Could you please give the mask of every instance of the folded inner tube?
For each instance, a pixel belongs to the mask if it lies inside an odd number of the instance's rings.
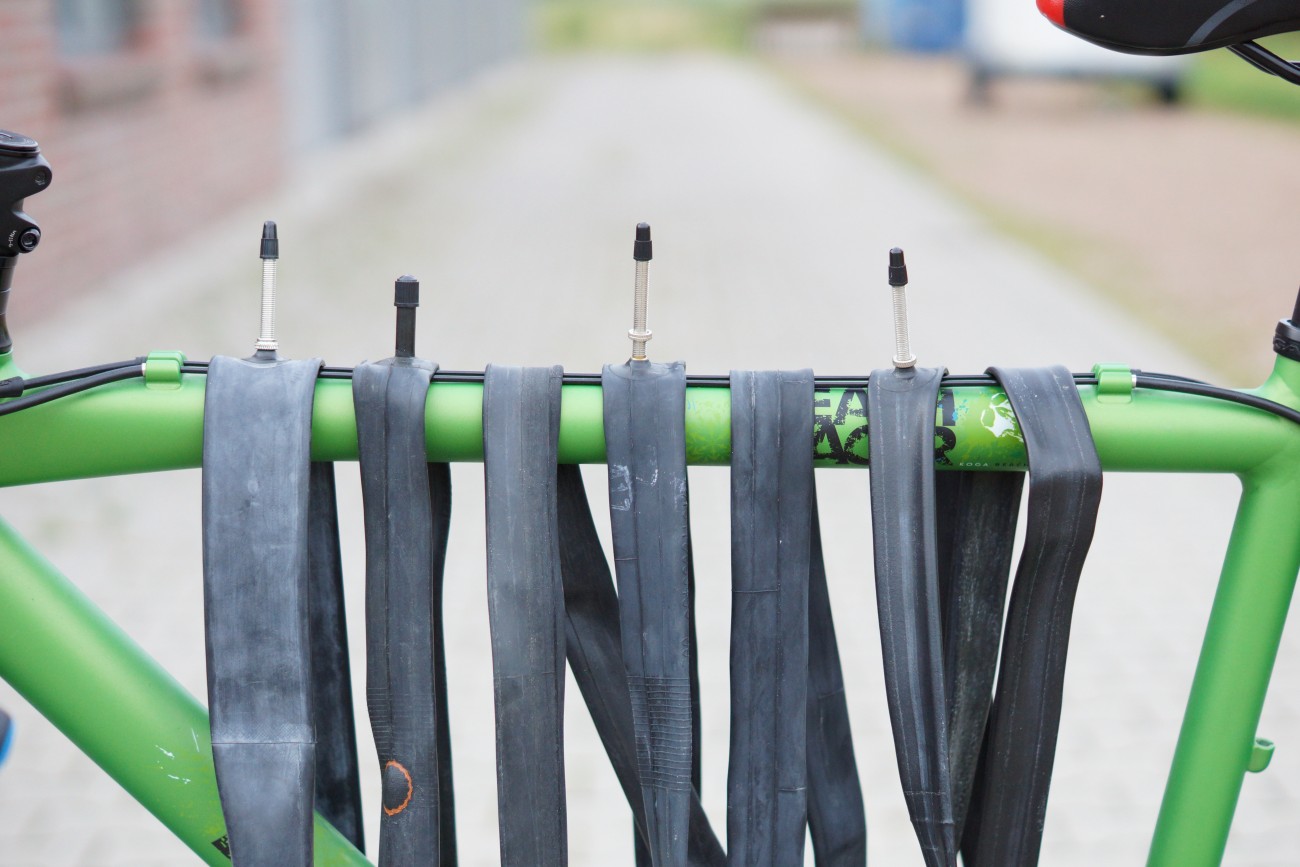
[[[566,639],[557,521],[557,458],[562,368],[525,368],[490,365],[484,374],[483,425],[487,528],[487,582],[493,658],[501,864],[506,867],[562,867],[568,862],[563,747],[563,710]]]
[[[363,820],[343,591],[334,472],[332,463],[314,462],[310,470],[308,551],[309,563],[309,609],[314,728],[316,736],[315,809],[360,851],[364,851]]]
[[[408,357],[358,365],[353,375],[366,545],[367,698],[382,780],[379,861],[380,865],[456,864],[456,853],[441,614],[442,585],[451,503],[449,466],[427,463],[424,424],[427,392],[435,364]]]
[[[823,556],[815,488],[811,505],[810,577],[808,595],[809,635],[809,685],[807,699],[808,820],[816,867],[864,867],[867,861],[867,824],[852,739],[841,666],[833,620]]]
[[[872,371],[868,389],[870,485],[877,596],[888,704],[903,791],[927,867],[955,867],[957,852],[949,771],[949,752],[938,577],[934,433],[941,368],[905,368]]]
[[[618,601],[613,580],[593,521],[579,466],[571,465],[558,466],[558,512],[561,566],[563,575],[568,664],[632,810],[638,843],[645,839],[645,809],[639,777],[637,751],[622,649]],[[692,867],[725,867],[726,855],[705,814],[696,791],[691,792],[688,862]]]
[[[631,360],[621,366],[607,365],[602,372],[604,423],[608,465],[610,509],[624,659],[635,733],[650,855],[654,867],[679,867],[688,863],[688,839],[694,758],[690,623],[690,577],[684,413],[685,366]]]
[[[1064,368],[1022,369],[993,367],[988,370],[1004,389],[1015,412],[1025,442],[1029,465],[1028,518],[1024,545],[1011,592],[998,681],[976,783],[976,791],[962,843],[963,861],[972,867],[1030,867],[1038,861],[1060,717],[1070,625],[1079,578],[1093,534],[1102,488],[1102,471],[1086,416],[1071,376]]]
[[[1024,477],[1022,472],[950,471],[936,473],[939,590],[943,622],[945,690],[948,699],[949,763],[956,839],[961,838],[991,706],[1013,548]]]
[[[697,852],[695,835],[699,831],[694,809],[702,792],[702,761],[701,742],[702,722],[700,692],[697,627],[695,609],[695,582],[693,544],[689,528],[689,481],[687,487],[687,582],[689,685],[691,712],[691,768],[692,802],[688,846],[688,859],[695,859]],[[634,834],[634,860],[636,867],[652,867],[652,860],[645,839],[639,834]],[[703,842],[717,842],[710,828],[708,839]]]
[[[696,794],[702,792],[702,716],[699,674],[699,661],[697,627],[695,607],[695,580],[693,544],[689,528],[689,481],[686,490],[687,532],[687,578],[688,598],[687,603],[688,625],[688,656],[691,721],[691,783]]]
[[[202,495],[204,590],[208,693],[214,763],[232,862],[239,867],[311,865],[315,743],[311,695],[311,650],[309,636],[308,539],[311,417],[315,383],[321,360],[287,361],[217,357],[210,364],[205,398]]]
[[[730,659],[731,717],[728,773],[727,846],[730,864],[752,867],[776,867],[803,864],[807,817],[807,740],[809,668],[808,604],[813,499],[813,471],[808,410],[814,396],[811,370],[794,371],[731,371],[731,534],[732,606]]]

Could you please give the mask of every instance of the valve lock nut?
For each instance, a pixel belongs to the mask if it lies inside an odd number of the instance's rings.
[[[1283,319],[1278,322],[1275,332],[1273,343],[1273,348],[1275,353],[1292,360],[1300,362],[1300,326],[1290,320]]]

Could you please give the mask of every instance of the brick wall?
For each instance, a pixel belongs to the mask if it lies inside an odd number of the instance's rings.
[[[241,0],[242,21],[235,36],[219,40],[201,38],[197,26],[197,0],[138,0],[139,22],[124,50],[92,56],[65,56],[60,46],[55,0],[3,0],[0,4],[0,126],[37,138],[55,173],[51,188],[28,202],[27,208],[43,228],[43,247],[20,263],[13,302],[28,310],[50,309],[71,297],[93,291],[102,278],[272,186],[283,170],[285,153],[280,77],[280,3],[275,0]]]

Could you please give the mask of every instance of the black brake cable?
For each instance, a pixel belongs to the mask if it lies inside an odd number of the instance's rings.
[[[1178,382],[1186,382],[1204,385],[1210,385],[1204,380],[1179,375],[1149,371],[1145,371],[1140,369],[1132,369],[1131,372],[1134,376],[1143,376]]]
[[[141,366],[147,361],[147,356],[139,356],[132,359],[100,364],[41,376],[26,378],[24,382],[24,391],[82,379],[89,376],[109,371]]]
[[[0,398],[22,396],[26,391],[81,379],[99,373],[142,365],[147,357],[141,356],[133,359],[90,366],[41,376],[24,378],[19,376],[11,377],[0,381]]]
[[[100,385],[132,378],[143,376],[143,365],[131,363],[126,366],[114,367],[69,381],[65,381],[36,392],[18,397],[0,404],[0,417],[82,392]],[[26,385],[35,381],[25,380]],[[54,374],[55,378],[63,374]]]
[[[1251,394],[1210,385],[1192,380],[1168,379],[1148,374],[1134,374],[1134,380],[1137,387],[1176,392],[1219,399],[1263,410],[1300,425],[1300,412],[1277,402]]]

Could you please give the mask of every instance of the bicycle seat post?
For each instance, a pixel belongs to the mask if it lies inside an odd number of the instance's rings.
[[[23,210],[25,198],[46,189],[52,178],[52,173],[36,142],[20,134],[0,130],[0,354],[8,353],[12,347],[6,320],[7,304],[18,256],[35,249],[41,240],[41,232],[36,224]]]

